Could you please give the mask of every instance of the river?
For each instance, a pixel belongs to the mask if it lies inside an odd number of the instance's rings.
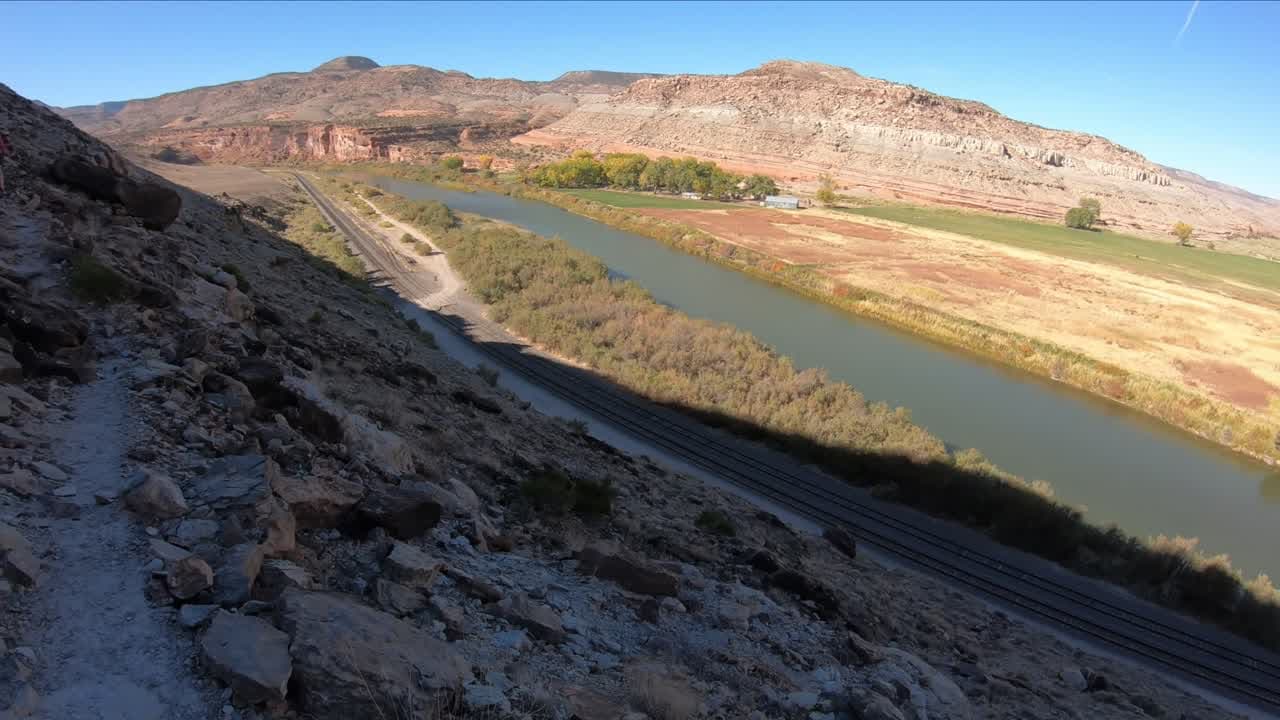
[[[375,184],[409,198],[439,200],[458,210],[509,222],[542,235],[556,236],[604,261],[612,271],[644,286],[658,300],[693,316],[731,324],[751,333],[793,360],[797,368],[823,367],[832,378],[850,383],[870,400],[908,408],[914,421],[956,448],[976,447],[1001,468],[1027,478],[1049,481],[1063,501],[1085,506],[1091,522],[1113,524],[1140,538],[1161,533],[1198,537],[1205,552],[1225,553],[1248,575],[1263,571],[1280,578],[1280,472],[1110,402],[851,315],[754,278],[546,204],[485,192],[459,192],[414,182],[378,177]]]

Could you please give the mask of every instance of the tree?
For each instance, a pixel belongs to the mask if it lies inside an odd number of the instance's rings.
[[[613,186],[628,189],[635,189],[641,187],[640,178],[649,165],[648,157],[642,154],[615,153],[604,156],[602,163],[605,176],[609,184]]]
[[[1177,237],[1180,245],[1189,247],[1191,245],[1190,240],[1194,231],[1193,227],[1184,222],[1180,221],[1172,227],[1172,234]]]
[[[755,174],[746,178],[744,191],[746,195],[755,199],[760,200],[769,195],[776,195],[778,192],[778,188],[774,180],[767,176],[760,174]]]
[[[482,170],[490,170],[494,161],[494,157],[490,155],[482,155],[476,158],[476,165]]]
[[[452,170],[462,170],[464,163],[463,158],[459,156],[448,156],[442,159],[441,164],[446,168]]]
[[[1077,207],[1072,208],[1067,211],[1065,218],[1065,223],[1067,227],[1075,229],[1092,229],[1093,225],[1100,219],[1101,207],[1099,200],[1092,198],[1081,198]]]
[[[835,183],[832,177],[826,174],[819,175],[819,187],[816,194],[816,199],[825,205],[830,205],[834,204],[836,200]]]

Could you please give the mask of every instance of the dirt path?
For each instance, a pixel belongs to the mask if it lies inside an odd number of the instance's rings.
[[[407,233],[420,241],[429,245],[434,251],[433,255],[416,257],[417,272],[425,271],[433,274],[437,286],[430,292],[412,299],[434,310],[459,300],[462,294],[464,284],[451,267],[442,249],[433,242],[431,238],[412,226],[387,214],[366,198],[361,199],[378,213],[379,222],[390,222],[394,228],[388,229],[380,227],[370,228],[377,231],[376,237],[389,240],[385,243],[396,255],[407,256],[407,252],[403,247],[397,248],[397,243],[390,236],[393,232]]]
[[[75,391],[68,420],[51,427],[52,456],[68,473],[76,494],[68,499],[80,506],[79,518],[53,518],[49,527],[51,549],[47,579],[33,602],[34,636],[27,640],[41,652],[40,693],[43,700],[34,717],[44,720],[196,720],[211,717],[221,702],[202,693],[189,666],[190,640],[168,621],[169,610],[149,607],[143,591],[148,574],[144,567],[151,558],[143,530],[118,503],[104,506],[94,503],[95,492],[121,492],[129,481],[121,469],[130,428],[128,379],[123,361],[113,360],[101,366],[98,380]]]

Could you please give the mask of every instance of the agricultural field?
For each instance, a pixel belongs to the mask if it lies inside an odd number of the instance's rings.
[[[599,189],[577,189],[561,191],[567,194],[620,208],[700,209],[730,209],[743,206],[722,202],[703,200],[692,200],[670,195],[656,195],[651,193],[631,192],[623,192]]]
[[[1218,252],[1202,247],[1183,247],[1171,242],[1161,242],[1113,232],[1073,230],[1065,226],[969,212],[901,205],[876,205],[841,210],[855,215],[970,236],[984,240],[1084,261],[1105,263],[1137,272],[1195,284],[1218,286],[1221,281],[1249,284],[1280,292],[1280,263],[1244,255]]]
[[[1280,264],[1108,233],[1069,230],[1035,223],[941,211],[885,207],[846,211],[815,209],[799,213],[744,207],[733,211],[649,208],[637,212],[703,230],[723,241],[762,253],[785,264],[803,266],[848,287],[866,289],[936,311],[1053,344],[1143,376],[1166,381],[1249,412],[1280,419],[1280,268]]]

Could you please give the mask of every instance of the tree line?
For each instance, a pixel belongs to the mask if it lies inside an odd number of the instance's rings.
[[[590,151],[578,150],[565,160],[541,165],[528,170],[524,178],[526,182],[549,188],[611,188],[673,193],[696,193],[706,197],[721,200],[748,198],[760,199],[778,193],[778,187],[772,178],[759,174],[745,176],[729,172],[710,161],[700,161],[691,157],[677,159],[662,157],[655,160],[641,153],[610,153],[598,158]]]

